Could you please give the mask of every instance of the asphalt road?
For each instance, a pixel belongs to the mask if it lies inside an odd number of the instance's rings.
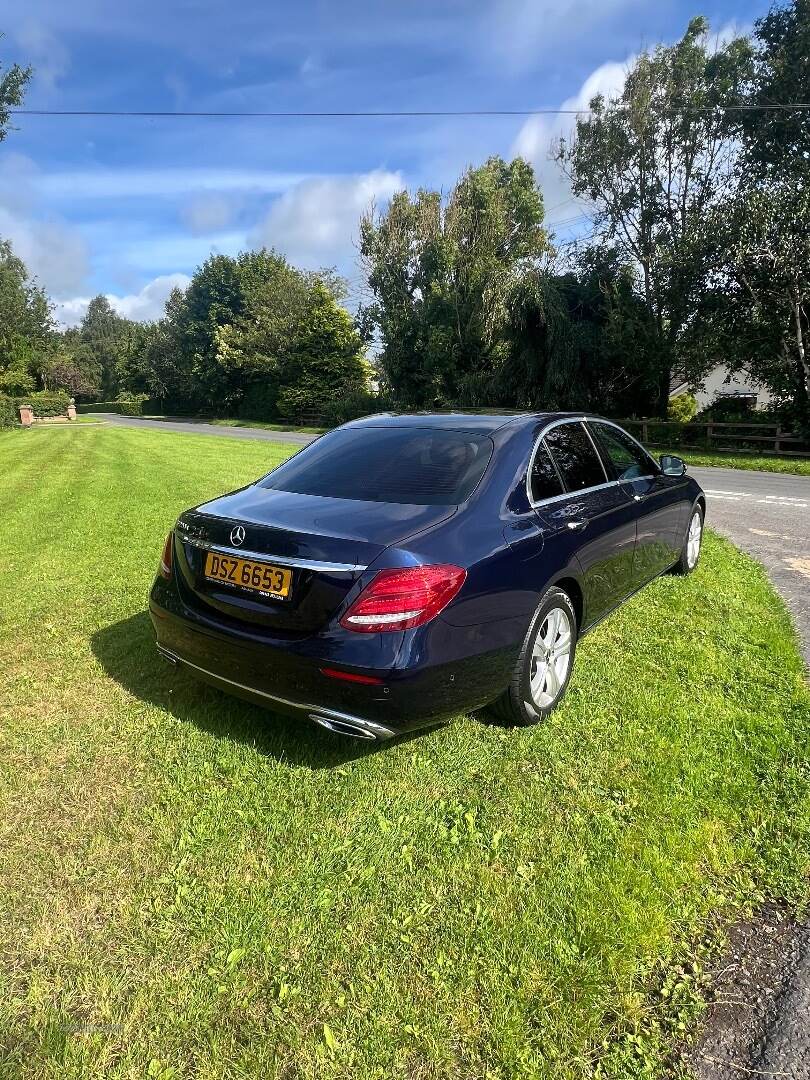
[[[138,417],[124,416],[113,413],[94,413],[89,415],[102,419],[114,426],[134,427],[178,433],[193,434],[205,434],[238,439],[258,439],[266,441],[283,442],[305,445],[312,441],[316,436],[292,432],[267,430],[259,428],[225,427],[191,419],[176,419],[154,420]]]
[[[738,546],[762,562],[771,579],[790,607],[801,639],[805,660],[810,668],[810,477],[719,468],[690,467],[690,471],[702,486],[707,496],[707,524],[728,537]]]

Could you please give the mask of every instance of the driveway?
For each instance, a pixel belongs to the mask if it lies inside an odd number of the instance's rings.
[[[149,419],[102,412],[89,414],[105,421],[114,426],[145,428],[175,433],[196,434],[205,434],[238,439],[258,439],[266,441],[293,443],[299,445],[305,445],[312,441],[316,436],[284,431],[274,431],[258,428],[225,427],[191,419]]]
[[[795,940],[788,948],[776,949],[769,965],[756,965],[757,952],[766,934],[757,935],[760,944],[743,942],[741,949],[728,955],[728,970],[738,974],[724,1012],[711,1009],[693,1063],[696,1080],[739,1080],[740,1076],[789,1077],[793,1080],[810,1080],[810,927],[805,923],[796,927]],[[802,644],[805,661],[810,668],[810,477],[717,468],[688,467],[707,494],[707,523],[761,562],[792,611]]]
[[[707,523],[764,564],[771,579],[790,607],[801,639],[804,658],[810,668],[810,477],[719,468],[688,467],[703,488],[707,496]]]

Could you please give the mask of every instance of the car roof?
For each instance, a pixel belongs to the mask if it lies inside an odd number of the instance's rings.
[[[522,412],[490,410],[483,411],[469,410],[459,410],[450,412],[413,412],[409,413],[389,412],[370,415],[343,425],[347,427],[425,427],[472,432],[484,434],[496,431],[506,426],[520,422],[528,424],[538,421],[552,422],[557,419],[576,418],[581,419],[583,414],[579,412]]]

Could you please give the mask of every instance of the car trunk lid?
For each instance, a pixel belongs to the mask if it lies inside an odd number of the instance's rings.
[[[455,507],[397,504],[326,498],[252,486],[211,501],[181,515],[176,531],[179,575],[187,600],[212,616],[285,634],[307,634],[327,624],[364,570],[378,558],[385,549],[447,518]],[[235,585],[212,581],[205,577],[206,554],[211,551],[291,569],[292,579],[289,598],[282,599]]]

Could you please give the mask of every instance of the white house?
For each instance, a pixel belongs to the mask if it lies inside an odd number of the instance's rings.
[[[737,398],[750,400],[754,409],[765,409],[772,403],[772,396],[769,390],[753,379],[744,370],[731,374],[725,365],[717,364],[708,374],[697,387],[691,385],[681,376],[673,376],[670,387],[670,400],[689,392],[694,394],[700,411],[715,403],[718,399]]]

